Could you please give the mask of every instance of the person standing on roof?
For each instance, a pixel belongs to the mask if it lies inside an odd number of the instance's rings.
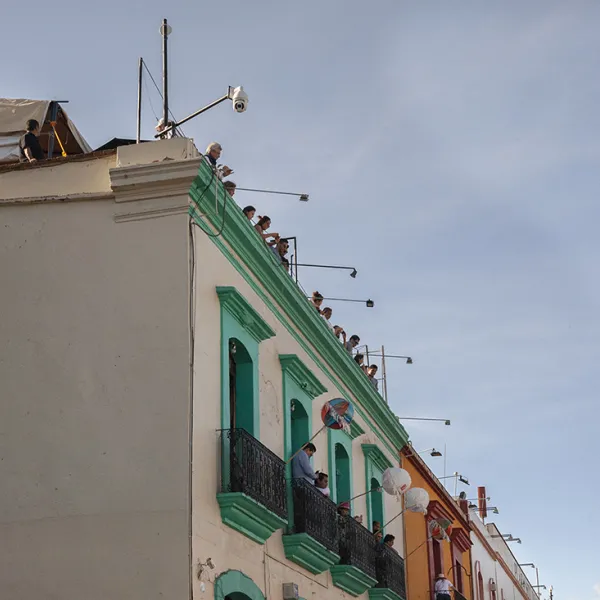
[[[33,163],[39,160],[44,160],[44,154],[38,139],[40,129],[38,121],[34,119],[29,119],[26,124],[26,132],[20,139],[19,145],[20,149],[20,161]]]

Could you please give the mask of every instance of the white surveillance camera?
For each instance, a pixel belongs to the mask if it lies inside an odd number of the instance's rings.
[[[240,86],[233,89],[231,93],[231,97],[233,108],[236,112],[241,113],[245,112],[247,110],[248,102],[249,102],[248,95],[244,91],[243,87]]]

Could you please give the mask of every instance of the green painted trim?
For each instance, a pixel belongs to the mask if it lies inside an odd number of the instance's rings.
[[[339,443],[344,447],[349,457],[349,463],[350,495],[354,496],[353,473],[353,464],[352,441],[350,437],[342,430],[335,430],[327,428],[328,442],[328,457],[329,479],[329,485],[331,494],[331,498],[336,504],[348,500],[347,498],[337,499],[337,480],[335,456],[335,445]],[[354,504],[354,500],[350,501],[352,511]]]
[[[361,570],[354,566],[350,565],[335,565],[330,569],[332,577],[333,584],[343,590],[355,597],[362,594],[377,583],[376,579],[369,576]]]
[[[406,600],[390,589],[386,588],[371,588],[368,593],[369,595],[369,600]]]
[[[336,388],[342,396],[347,395],[348,391],[341,386],[337,377],[331,369],[324,363],[322,358],[316,354],[312,347],[300,336],[287,317],[282,314],[272,300],[257,283],[255,279],[249,274],[247,269],[240,263],[238,258],[230,251],[229,247],[218,238],[213,237],[211,240],[230,263],[264,303],[283,326],[327,376],[332,380]],[[391,454],[395,454],[398,450],[396,444],[392,445],[389,440],[385,438],[379,430],[378,426],[369,418],[367,413],[357,404],[355,404],[355,410],[369,426],[372,431],[381,441],[384,446],[389,450]]]
[[[259,345],[255,338],[229,311],[222,307],[221,312],[221,429],[230,429],[230,404],[229,381],[229,338],[236,338],[245,348],[252,362],[252,395],[253,399],[252,428],[247,428],[256,439],[260,439],[259,362]]]
[[[226,310],[238,321],[241,326],[253,336],[257,343],[275,336],[275,332],[262,318],[259,314],[243,296],[232,286],[218,286],[216,289],[222,309]]]
[[[369,460],[375,465],[383,472],[388,468],[394,466],[377,445],[373,444],[362,444],[361,446],[366,460]]]
[[[251,600],[265,600],[265,597],[259,587],[253,581],[250,577],[239,571],[234,570],[230,570],[223,573],[215,580],[214,589],[214,600],[225,600],[226,597],[235,593],[242,593]]]
[[[318,396],[326,392],[327,388],[324,387],[319,380],[305,364],[300,359],[296,354],[278,355],[284,373],[290,376],[302,389],[307,396],[312,400]]]
[[[308,417],[308,430],[310,434],[306,441],[312,436],[312,401],[313,397],[309,392],[315,392],[321,389],[326,390],[296,355],[279,355],[283,375],[282,380],[282,394],[284,425],[284,460],[286,461],[293,455],[292,440],[290,400],[294,399],[301,404]],[[293,494],[291,485],[287,485],[288,508],[288,530],[293,531]],[[292,469],[291,462],[286,462],[286,479],[290,481],[292,477]],[[307,387],[302,386],[306,381]],[[315,379],[316,383],[311,380]]]
[[[241,492],[233,492],[229,493],[218,493],[217,498],[220,508],[221,518],[224,523],[260,544],[264,543],[276,530],[286,526],[286,520],[280,517],[269,510],[252,498]]]
[[[374,478],[381,482],[383,473],[388,467],[392,467],[392,463],[386,457],[378,446],[374,444],[362,444],[361,446],[365,460],[365,491],[371,490],[371,479]],[[371,531],[373,519],[373,493],[366,494],[367,514],[367,528]],[[385,499],[383,499],[382,509],[383,517],[382,526],[386,522],[385,509]]]
[[[306,533],[298,533],[300,534],[283,535],[282,538],[286,558],[298,564],[314,574],[319,574],[329,569],[340,561],[339,555],[329,550],[324,546]]]
[[[354,419],[350,425],[350,436],[352,440],[356,439],[356,438],[365,433],[365,431],[356,421]]]
[[[373,421],[365,419],[394,455],[408,442],[408,434],[395,415],[350,356],[308,302],[300,290],[253,229],[237,205],[227,201],[229,197],[218,183],[219,197],[215,198],[214,188],[211,184],[214,178],[208,164],[202,163],[190,190],[191,199],[190,216],[206,232],[207,220],[213,228],[219,228],[223,222],[222,236],[210,238],[302,346],[330,377],[336,382],[336,386],[344,397],[350,396],[356,404],[359,397],[364,411],[360,411],[361,416],[369,414]],[[337,381],[343,381],[350,394],[339,385]],[[268,298],[263,289],[267,290],[274,303]],[[231,252],[230,248],[235,248],[236,256]],[[302,331],[302,338],[297,332]],[[323,359],[328,366],[324,366]]]

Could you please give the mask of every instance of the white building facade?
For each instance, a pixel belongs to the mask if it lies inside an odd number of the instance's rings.
[[[404,598],[403,519],[396,519],[385,533],[395,534],[397,551],[376,552],[368,525],[375,520],[385,522],[400,512],[400,503],[379,491],[352,500],[352,514],[363,516],[363,526],[353,519],[338,520],[335,504],[380,486],[384,469],[398,465],[398,453],[408,440],[404,428],[213,175],[188,139],[172,139],[69,160],[0,169],[1,288],[0,371],[3,401],[0,411],[0,475],[5,491],[0,500],[0,596],[17,600],[39,598],[138,599],[179,598],[282,600],[297,589],[300,599]],[[316,433],[313,467],[329,474],[331,501],[306,482],[291,481],[290,457]],[[345,398],[356,407],[350,431],[320,430],[322,405],[332,398]]]
[[[529,581],[506,542],[497,528],[493,523],[484,524],[476,510],[471,510],[470,514],[472,549],[471,547],[472,565],[472,578],[475,600],[538,600],[538,597]]]

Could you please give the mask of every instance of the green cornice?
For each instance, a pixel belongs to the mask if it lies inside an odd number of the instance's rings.
[[[306,350],[311,354],[315,352],[317,362],[325,362],[328,372],[333,374],[343,383],[335,385],[342,391],[341,384],[345,389],[343,395],[348,397],[364,410],[357,409],[366,421],[373,422],[375,428],[380,430],[397,452],[408,442],[408,434],[392,411],[373,387],[362,371],[306,299],[304,295],[249,223],[242,211],[225,192],[221,184],[217,183],[219,193],[216,201],[211,171],[207,164],[202,163],[190,190],[192,205],[189,213],[202,230],[213,232],[222,228],[221,236],[210,238],[261,297],[272,299],[275,309],[274,314],[283,313],[293,328],[294,334]]]
[[[217,287],[216,289],[222,308],[230,313],[254,338],[258,343],[276,335],[273,330],[262,318],[259,314],[237,290],[235,287],[229,286]]]
[[[283,535],[282,538],[286,558],[300,565],[312,573],[317,574],[324,572],[339,562],[339,555],[329,550],[324,546],[306,533],[299,533],[297,534]]]
[[[390,589],[386,588],[371,588],[368,592],[369,596],[369,600],[406,600],[400,596]]]
[[[330,570],[332,577],[333,584],[343,590],[356,597],[362,594],[377,583],[377,581],[356,567],[351,565],[338,565],[332,566]]]
[[[297,355],[293,354],[279,355],[282,370],[293,378],[296,383],[304,390],[311,400],[327,391],[327,390],[307,366],[301,361]]]
[[[217,500],[220,507],[221,517],[224,523],[260,544],[264,544],[274,531],[285,526],[287,521],[274,513],[252,498],[240,492],[217,493]]]
[[[392,464],[378,446],[374,444],[362,444],[361,446],[366,460],[369,460],[375,465],[383,472],[388,468],[393,466]]]

